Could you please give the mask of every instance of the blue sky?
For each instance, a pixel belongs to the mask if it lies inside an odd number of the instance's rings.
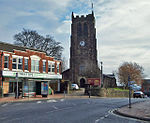
[[[136,62],[144,67],[144,72],[147,76],[147,78],[150,78],[150,44],[150,0],[92,0],[94,4],[94,10],[96,19],[97,39],[98,61],[103,61],[104,67],[104,73],[110,73],[118,68],[120,64],[126,61],[131,62]],[[85,14],[91,13],[91,7],[90,0],[28,0],[0,0],[0,41],[11,43],[14,43],[13,36],[15,34],[21,32],[23,28],[35,30],[41,35],[45,35],[49,34],[54,37],[57,41],[60,41],[65,49],[63,54],[69,62],[70,36],[71,18],[71,14],[72,10],[75,14]]]

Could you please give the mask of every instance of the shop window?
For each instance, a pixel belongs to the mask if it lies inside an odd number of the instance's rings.
[[[46,61],[43,61],[43,72],[46,72]]]
[[[9,56],[4,56],[4,68],[8,68],[9,66]]]
[[[31,63],[31,71],[34,72],[39,72],[39,60],[32,60]]]
[[[15,87],[14,82],[10,82],[9,85],[9,93],[13,93],[14,91],[14,85]]]
[[[28,71],[28,59],[25,58],[24,64],[24,66],[25,64],[24,69]]]

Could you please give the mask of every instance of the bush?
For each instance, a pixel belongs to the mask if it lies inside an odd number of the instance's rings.
[[[108,89],[104,88],[92,88],[91,91],[93,96],[108,97],[128,97],[129,90],[126,90],[118,88],[106,88]]]

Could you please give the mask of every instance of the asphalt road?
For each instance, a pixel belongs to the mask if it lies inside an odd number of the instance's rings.
[[[93,99],[89,98],[91,99],[68,99],[48,100],[37,101],[27,102],[23,102],[11,103],[1,104],[0,107],[0,123],[143,123],[143,121],[136,120],[128,118],[118,116],[113,114],[112,110],[122,106],[128,104],[128,99],[126,98],[121,99],[117,98],[118,99],[110,98],[105,98]],[[144,99],[132,99],[132,102],[138,102],[136,101],[146,100]]]

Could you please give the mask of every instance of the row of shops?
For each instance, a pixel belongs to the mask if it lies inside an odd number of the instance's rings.
[[[31,73],[19,72],[7,71],[3,71],[3,95],[6,96],[14,96],[15,94],[16,88],[18,87],[18,89],[22,97],[27,97],[39,95],[46,96],[49,94],[51,94],[52,90],[55,92],[59,92],[60,90],[60,81],[62,77],[60,74],[56,75],[52,75],[41,73]],[[17,85],[18,82],[18,86]]]

